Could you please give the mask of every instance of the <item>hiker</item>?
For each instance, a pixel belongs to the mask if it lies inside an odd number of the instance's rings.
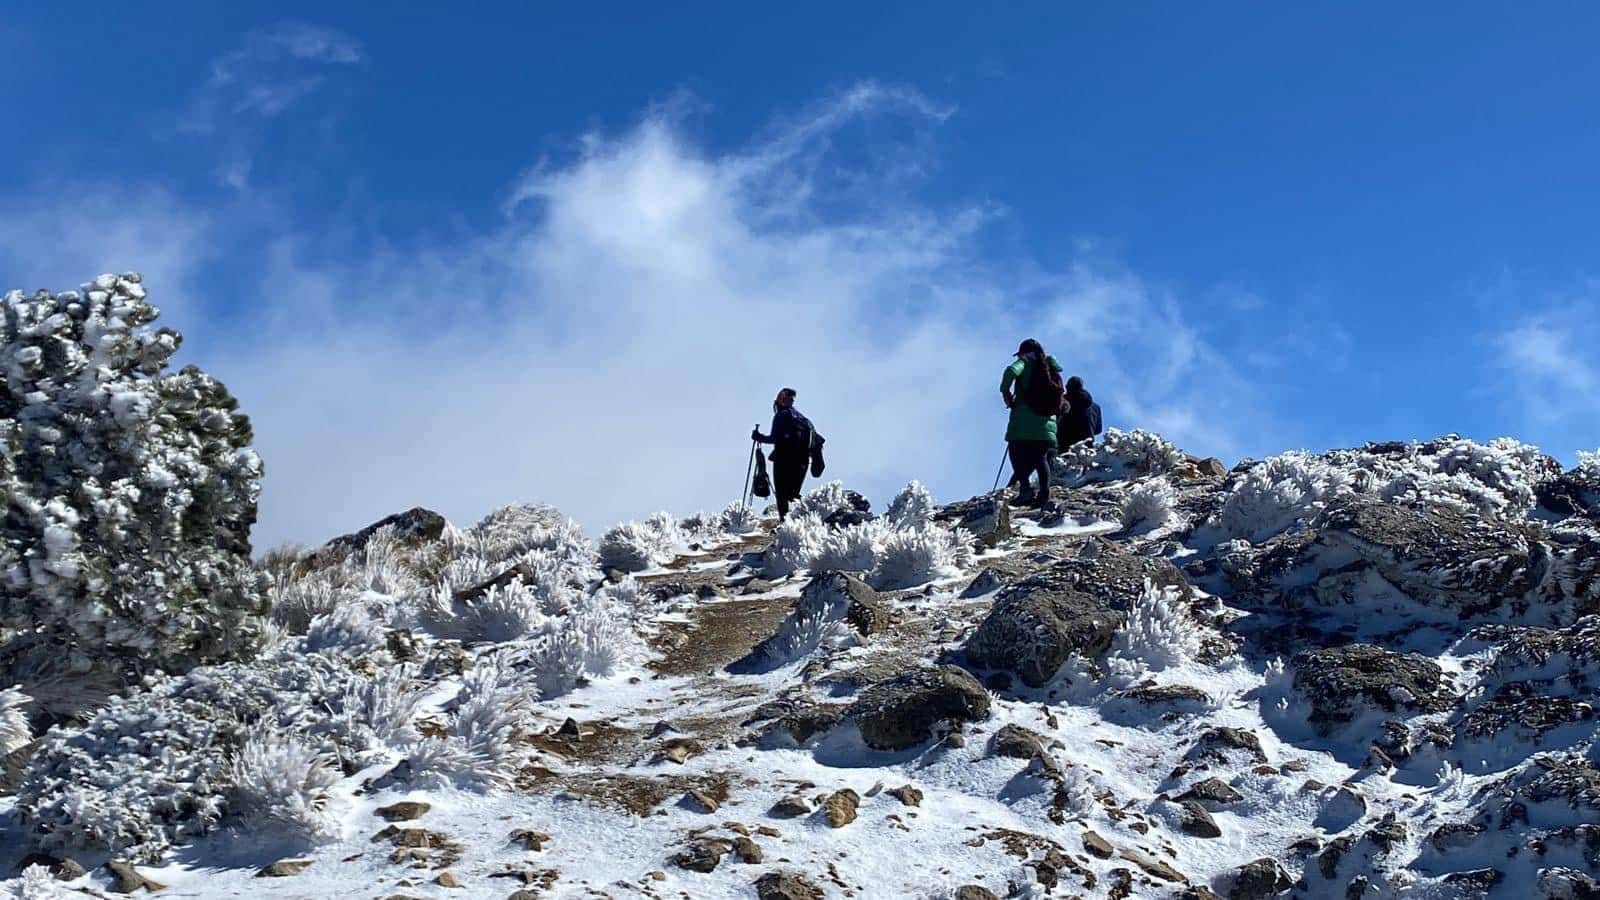
[[[1066,410],[1058,415],[1057,446],[1062,451],[1083,441],[1093,442],[1093,436],[1101,432],[1101,419],[1099,406],[1085,387],[1081,377],[1075,375],[1066,380],[1065,391]]]
[[[779,392],[773,404],[774,415],[770,434],[762,434],[757,427],[752,432],[752,441],[775,445],[769,456],[773,463],[774,487],[780,521],[786,517],[791,502],[799,498],[803,482],[809,467],[814,475],[820,476],[822,469],[821,446],[824,440],[816,432],[810,421],[793,406],[797,391],[786,387]]]
[[[1047,353],[1037,340],[1031,338],[1021,342],[1015,354],[1016,358],[1003,372],[1000,391],[1010,414],[1006,436],[1013,474],[1006,487],[1019,487],[1019,493],[1011,503],[1020,506],[1034,505],[1042,511],[1048,509],[1050,480],[1049,461],[1057,443],[1057,415],[1061,410],[1065,392],[1058,374],[1063,370],[1058,361]],[[1035,472],[1039,475],[1038,493],[1034,494],[1028,478]]]

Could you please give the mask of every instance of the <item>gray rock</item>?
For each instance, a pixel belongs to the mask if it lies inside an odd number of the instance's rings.
[[[1061,664],[1075,652],[1094,658],[1108,647],[1115,631],[1125,619],[1127,611],[1143,591],[1146,578],[1160,585],[1184,586],[1181,574],[1166,560],[1137,556],[1106,544],[1095,556],[1061,560],[1046,570],[1027,577],[1005,589],[965,647],[965,654],[972,663],[988,668],[1015,671],[1028,686],[1040,687],[1051,679]]]
[[[1463,898],[1487,898],[1505,879],[1505,874],[1496,868],[1481,868],[1473,870],[1449,873],[1443,877],[1442,882],[1456,891],[1455,896]]]
[[[823,900],[824,892],[799,873],[784,871],[774,871],[762,875],[755,883],[758,900]]]
[[[1012,536],[1013,532],[1010,517],[1010,511],[1004,500],[1003,491],[940,507],[935,511],[934,520],[950,526],[963,528],[983,545],[992,547]]]
[[[105,867],[111,875],[113,880],[110,890],[116,893],[129,894],[143,890],[153,893],[163,890],[166,886],[139,873],[132,864],[117,859],[106,862]]]
[[[387,821],[391,822],[416,820],[432,809],[429,803],[422,801],[401,801],[396,803],[377,808],[376,814]]]
[[[1228,784],[1215,777],[1209,777],[1195,784],[1175,798],[1177,802],[1194,801],[1209,808],[1213,808],[1238,802],[1243,799],[1242,795]]]
[[[1309,721],[1325,733],[1351,721],[1364,706],[1389,712],[1404,711],[1414,713],[1446,711],[1453,706],[1456,697],[1442,684],[1440,667],[1431,660],[1416,654],[1402,654],[1365,643],[1308,651],[1295,655],[1293,687],[1313,706]]]
[[[1002,588],[1006,580],[989,568],[984,568],[963,590],[960,596],[964,599],[971,599],[989,594]]]
[[[1535,494],[1540,504],[1547,509],[1561,515],[1575,515],[1600,517],[1600,471],[1573,468],[1558,477],[1535,486]]]
[[[730,841],[710,838],[701,838],[670,858],[671,865],[690,871],[705,873],[714,871],[733,846]]]
[[[257,871],[256,877],[286,877],[296,875],[308,868],[313,862],[308,859],[283,859],[270,864]]]
[[[1235,873],[1227,894],[1228,900],[1262,900],[1282,894],[1293,888],[1293,880],[1277,861],[1271,858],[1260,858],[1241,867]]]
[[[364,548],[373,535],[382,528],[393,527],[401,539],[412,544],[438,540],[448,523],[442,515],[422,507],[415,507],[406,511],[390,515],[371,524],[354,533],[333,538],[322,549],[340,557]]]
[[[954,900],[999,900],[998,895],[983,886],[974,884],[967,884],[958,888],[954,895]]]
[[[1010,758],[1029,759],[1044,755],[1044,745],[1040,735],[1016,724],[1008,724],[999,729],[992,737],[989,746],[990,755]]]
[[[1600,900],[1600,881],[1580,871],[1563,867],[1551,867],[1540,870],[1536,878],[1536,884],[1543,900]]]
[[[851,707],[848,714],[858,727],[867,745],[879,750],[896,750],[911,747],[930,739],[936,726],[984,719],[989,715],[989,696],[980,684],[967,672],[953,665],[920,667],[869,687]]]
[[[1252,731],[1229,727],[1216,727],[1203,733],[1186,755],[1186,759],[1226,761],[1231,755],[1240,754],[1246,755],[1252,763],[1263,764],[1268,762],[1259,739]]]
[[[1192,800],[1180,802],[1180,826],[1182,831],[1193,836],[1204,838],[1216,838],[1222,835],[1221,830],[1209,813],[1199,802]]]
[[[806,799],[797,795],[792,795],[779,799],[770,809],[768,814],[781,818],[795,818],[807,815],[813,810],[810,804]]]

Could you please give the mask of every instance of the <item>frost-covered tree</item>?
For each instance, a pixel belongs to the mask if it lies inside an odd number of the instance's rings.
[[[253,449],[250,424],[222,383],[192,366],[171,373],[167,367],[182,338],[170,329],[151,327],[158,314],[137,274],[101,276],[78,291],[5,294],[0,306],[0,502],[0,624],[9,640],[3,652],[14,675],[26,683],[32,675],[69,677],[87,670],[152,666],[179,670],[245,653],[260,639],[265,609],[265,577],[250,565],[248,535],[254,521],[262,466]]]

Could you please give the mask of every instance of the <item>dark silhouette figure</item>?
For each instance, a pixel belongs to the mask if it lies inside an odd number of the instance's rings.
[[[756,428],[752,433],[752,440],[774,446],[769,456],[773,463],[774,489],[780,520],[786,517],[791,502],[799,498],[811,458],[816,434],[810,421],[793,406],[797,391],[791,388],[782,388],[773,403],[774,414],[770,434],[763,434]]]

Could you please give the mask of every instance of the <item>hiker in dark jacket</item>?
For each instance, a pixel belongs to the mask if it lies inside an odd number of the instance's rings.
[[[1065,397],[1069,408],[1058,416],[1057,445],[1063,451],[1076,444],[1085,441],[1092,442],[1095,431],[1092,419],[1094,401],[1092,394],[1085,389],[1082,379],[1078,376],[1072,376],[1067,380]]]
[[[1031,378],[1038,377],[1040,365],[1048,365],[1052,371],[1059,372],[1063,369],[1054,357],[1047,354],[1038,341],[1030,338],[1020,344],[1014,361],[1003,372],[1000,391],[1010,414],[1006,435],[1013,474],[1006,487],[1020,487],[1018,496],[1012,501],[1016,505],[1035,505],[1042,510],[1048,508],[1050,483],[1049,460],[1057,444],[1057,423],[1055,414],[1042,414],[1031,408],[1023,399]],[[1039,488],[1036,495],[1028,480],[1035,471],[1039,477]]]
[[[775,445],[769,456],[774,465],[774,489],[780,520],[786,517],[791,502],[799,497],[810,460],[813,429],[809,420],[794,407],[796,392],[793,388],[783,388],[778,394],[773,405],[774,415],[770,434],[764,435],[756,428],[752,433],[752,439],[761,443]]]

